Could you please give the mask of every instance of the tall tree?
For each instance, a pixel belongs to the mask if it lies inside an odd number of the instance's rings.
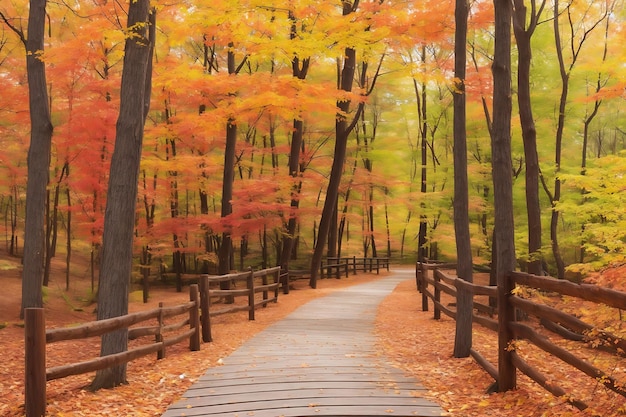
[[[297,225],[297,212],[300,202],[300,196],[302,184],[301,179],[292,185],[292,194],[290,204],[290,210],[284,237],[282,241],[282,251],[279,264],[285,269],[288,269],[288,264],[294,249]],[[301,150],[303,146],[304,123],[302,119],[294,118],[293,123],[293,131],[291,137],[291,141],[288,167],[290,176],[294,178],[294,181],[301,176],[303,169],[300,158]],[[300,80],[305,80],[307,76],[310,62],[309,56],[301,59],[296,55],[292,60],[292,76]],[[289,18],[291,22],[290,35],[291,40],[297,39],[298,34],[298,28],[296,23],[296,19],[293,12],[289,10]]]
[[[506,279],[507,273],[515,269],[515,260],[512,181],[511,136],[511,114],[512,110],[511,91],[511,30],[512,8],[510,0],[494,0],[495,22],[495,38],[494,59],[492,68],[494,85],[493,106],[493,127],[491,141],[494,191],[495,223],[494,242],[496,254],[495,265],[498,288],[498,315],[500,324],[513,319],[511,310],[505,301],[512,290],[510,280]],[[510,334],[505,330],[498,333],[499,369],[498,387],[500,391],[507,391],[516,387],[516,373],[511,361],[509,347]]]
[[[222,191],[221,217],[225,218],[232,213],[233,186],[235,170],[235,156],[237,137],[237,125],[233,114],[228,118],[226,129],[226,142],[224,156],[224,165]],[[219,259],[218,270],[220,274],[227,274],[231,268],[232,244],[231,230],[227,230],[222,233],[222,237],[218,255]],[[235,53],[230,49],[228,52],[227,61],[228,74],[232,75],[236,74],[238,70],[235,65]],[[227,288],[229,283],[223,282],[222,287]],[[245,61],[239,66],[239,70]]]
[[[356,125],[348,122],[347,118],[350,111],[351,101],[346,98],[337,102],[339,112],[336,117],[335,128],[335,146],[330,177],[319,227],[317,240],[311,264],[311,271],[310,286],[316,289],[317,279],[323,255],[324,247],[330,231],[332,219],[336,215],[338,194],[346,154],[347,142],[350,133]],[[356,50],[351,47],[346,47],[344,52],[343,65],[338,80],[338,88],[345,92],[351,92],[356,70]],[[355,12],[358,7],[359,0],[353,2],[344,0],[342,13],[344,17]]]
[[[420,148],[420,161],[421,165],[420,174],[421,181],[420,192],[424,198],[427,191],[427,183],[428,177],[427,168],[428,156],[427,152],[428,130],[428,118],[427,83],[423,80],[418,88],[418,80],[413,77],[413,84],[415,92],[418,114],[418,118],[420,122],[419,134]],[[422,200],[420,204],[421,209],[418,236],[418,262],[424,262],[427,255],[427,233],[428,219],[425,210],[425,202]],[[421,47],[421,62],[426,65],[426,46]]]
[[[51,146],[53,126],[51,121],[46,78],[45,63],[43,58],[47,0],[31,0],[30,4],[27,33],[26,37],[18,27],[13,25],[4,14],[0,14],[2,19],[19,37],[26,49],[26,64],[28,83],[31,135],[31,140],[28,153],[28,172],[26,202],[26,217],[24,235],[24,249],[22,279],[22,303],[20,315],[22,318],[24,308],[33,307],[43,307],[42,290],[45,248],[44,229]]]
[[[561,89],[558,106],[557,126],[555,136],[555,170],[554,187],[552,191],[548,188],[545,178],[541,177],[543,187],[551,202],[551,208],[550,235],[552,251],[557,269],[557,276],[560,280],[565,278],[565,262],[561,253],[558,230],[560,214],[558,207],[561,200],[562,182],[560,177],[564,134],[571,73],[577,62],[583,47],[592,31],[609,15],[609,3],[599,8],[600,15],[594,16],[592,7],[585,7],[582,18],[578,22],[579,27],[576,27],[572,13],[572,3],[568,4],[563,11],[559,8],[559,2],[555,0],[553,11],[553,26],[557,58],[561,84]],[[568,48],[571,54],[569,62],[566,62],[561,34],[561,15],[564,11],[567,15],[570,35]]]
[[[530,12],[525,4],[525,0],[514,0],[513,21],[513,28],[517,46],[518,60],[517,87],[517,97],[524,148],[525,164],[525,186],[528,228],[528,250],[527,271],[532,274],[541,274],[542,268],[541,263],[542,235],[541,212],[539,196],[539,178],[540,172],[537,148],[537,133],[532,109],[530,71],[532,58],[531,39],[547,1],[543,0],[537,5],[537,0],[530,0]]]
[[[116,140],[111,162],[107,202],[105,213],[102,252],[102,264],[100,274],[97,316],[98,320],[124,315],[128,313],[128,297],[133,255],[133,237],[138,189],[139,170],[145,121],[150,107],[151,88],[152,60],[155,37],[156,12],[150,9],[150,0],[131,0],[129,5],[123,69],[120,94],[120,108],[116,126]],[[98,371],[91,385],[91,389],[109,388],[126,383],[126,364],[116,366]],[[127,329],[122,329],[102,335],[101,348],[101,356],[127,351],[128,338]]]
[[[465,92],[467,41],[467,30],[469,7],[467,0],[456,0],[455,15],[455,63],[454,67],[455,79],[455,89],[453,97],[454,117],[454,202],[454,223],[457,254],[457,276],[469,282],[473,281],[472,266],[472,253],[469,226],[469,209],[467,157],[466,122],[466,96]],[[456,326],[454,352],[454,357],[465,357],[469,356],[472,343],[472,328],[473,296],[470,291],[458,289]]]

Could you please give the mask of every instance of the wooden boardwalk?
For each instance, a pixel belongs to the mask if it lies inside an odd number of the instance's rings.
[[[421,397],[424,388],[387,363],[374,349],[373,324],[378,304],[401,281],[412,277],[413,271],[394,271],[387,277],[374,282],[357,285],[311,301],[281,321],[272,325],[248,341],[225,360],[223,366],[212,368],[187,391],[182,399],[170,406],[163,417],[187,416],[235,417],[326,416],[439,416],[444,414],[438,405]]]

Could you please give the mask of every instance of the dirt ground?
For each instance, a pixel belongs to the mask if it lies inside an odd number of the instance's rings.
[[[421,312],[421,297],[415,289],[415,281],[409,280],[400,285],[379,307],[376,326],[379,352],[409,374],[417,377],[428,390],[428,396],[439,403],[450,416],[502,416],[507,417],[596,415],[605,417],[626,415],[623,398],[607,393],[589,378],[562,371],[559,365],[552,364],[555,378],[567,379],[564,387],[583,388],[593,403],[593,409],[583,413],[568,405],[564,399],[557,399],[521,375],[518,390],[502,394],[485,394],[493,380],[471,359],[456,359],[451,357],[454,338],[454,321],[445,317],[438,321],[432,320],[432,312]],[[249,338],[273,322],[282,318],[307,301],[327,294],[339,288],[380,278],[374,274],[361,274],[355,277],[321,280],[316,290],[309,289],[306,281],[296,281],[290,295],[280,295],[278,302],[258,311],[254,322],[248,321],[246,312],[217,316],[212,324],[214,342],[202,345],[201,352],[190,352],[184,342],[168,349],[166,359],[157,361],[152,355],[132,362],[128,366],[128,384],[112,390],[103,390],[93,393],[86,389],[94,374],[74,376],[52,381],[47,384],[48,416],[158,416],[210,367],[219,366],[220,359],[226,356]],[[0,416],[23,416],[23,330],[18,316],[21,293],[19,270],[5,258],[0,265],[0,328],[0,396]],[[45,297],[47,327],[61,327],[93,320],[94,305],[86,301],[90,299],[90,283],[85,265],[78,265],[72,269],[80,272],[72,279],[70,292],[64,291],[65,281],[62,262],[55,261],[52,281]],[[99,338],[87,340],[55,343],[47,346],[48,367],[96,357],[99,351]],[[130,311],[137,311],[154,307],[161,301],[170,306],[189,300],[187,292],[177,293],[173,288],[152,288],[149,305],[141,303],[141,291],[132,293]],[[497,343],[495,335],[479,328],[474,333],[474,346],[494,361]],[[550,363],[551,359],[532,353],[537,360]],[[615,364],[617,368],[626,367],[623,361]]]

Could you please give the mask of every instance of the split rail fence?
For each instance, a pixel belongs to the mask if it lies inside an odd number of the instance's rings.
[[[390,258],[366,257],[354,257],[328,257],[320,264],[320,278],[340,278],[343,276],[348,277],[350,272],[355,276],[359,271],[366,272],[371,272],[375,271],[378,275],[383,268],[389,271],[390,265]],[[281,276],[284,293],[288,295],[289,289],[288,282],[297,280],[310,278],[310,270],[300,270],[290,269]]]
[[[341,263],[348,263],[348,268],[355,276],[358,271],[367,272],[375,272],[379,275],[380,270],[384,268],[389,272],[389,267],[390,259],[386,257],[358,257],[355,256],[351,257],[328,257],[326,262],[338,264]]]
[[[46,408],[46,381],[77,375],[117,366],[156,352],[158,360],[164,358],[166,347],[189,340],[189,350],[194,351],[200,350],[200,335],[205,343],[212,341],[210,318],[218,315],[248,310],[248,320],[254,320],[256,309],[271,302],[277,302],[281,276],[279,267],[262,270],[217,276],[202,275],[198,284],[190,285],[190,302],[166,308],[160,303],[158,308],[103,320],[85,323],[71,328],[46,329],[44,312],[42,308],[25,308],[25,417],[38,417],[45,416]],[[119,330],[127,330],[129,340],[151,335],[155,337],[154,343],[144,345],[119,353],[92,359],[82,362],[46,368],[46,345],[50,343],[94,337]],[[217,310],[212,309],[211,298],[220,297],[233,298],[243,296],[247,298],[246,304],[236,303]],[[235,288],[227,290],[211,288],[214,284],[229,281]],[[164,319],[183,315],[189,316],[178,322],[166,325]],[[140,327],[130,327],[151,320],[157,320],[157,325],[148,325]],[[245,288],[236,288],[240,282],[245,282]],[[189,329],[181,333],[181,330],[188,325]],[[257,301],[256,293],[262,295]]]
[[[433,301],[434,319],[439,319],[443,313],[456,320],[456,310],[445,305],[441,301],[442,291],[455,299],[460,291],[467,291],[476,296],[487,296],[487,302],[479,302],[474,299],[473,322],[478,324],[508,340],[507,346],[514,346],[514,341],[523,339],[582,372],[619,395],[626,397],[626,383],[620,381],[537,332],[533,327],[520,320],[515,320],[516,310],[537,317],[542,325],[549,330],[567,339],[580,341],[593,348],[597,347],[616,356],[622,357],[626,356],[626,340],[608,332],[598,329],[574,316],[550,306],[536,302],[512,293],[499,298],[497,288],[492,286],[475,285],[443,271],[455,268],[455,264],[418,263],[416,269],[416,284],[422,295],[422,311],[428,311],[428,299]],[[621,310],[626,310],[626,293],[589,284],[576,284],[568,281],[516,272],[512,272],[506,278],[510,287],[521,286],[601,304]],[[589,406],[583,402],[576,399],[527,362],[513,349],[498,349],[498,363],[505,365],[500,368],[490,363],[481,353],[472,348],[469,353],[476,361],[497,383],[503,379],[515,381],[515,371],[519,370],[552,394],[558,397],[565,396],[570,403],[582,410]],[[493,302],[504,303],[508,311],[504,316],[514,318],[508,322],[497,316],[498,311]]]

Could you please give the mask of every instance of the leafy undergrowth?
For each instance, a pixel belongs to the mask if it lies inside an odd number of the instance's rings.
[[[518,371],[518,389],[509,392],[486,394],[493,380],[472,358],[457,359],[452,357],[455,327],[454,321],[443,314],[441,320],[433,320],[432,303],[429,312],[421,312],[421,296],[415,291],[415,283],[407,281],[399,285],[391,296],[380,305],[377,322],[380,350],[387,354],[394,364],[419,379],[429,391],[428,396],[439,403],[451,416],[490,416],[507,417],[530,416],[626,416],[626,399],[614,393],[595,380],[533,346],[524,342],[516,343],[517,353],[551,380],[579,400],[586,402],[590,407],[583,412],[568,404],[565,398],[556,398]],[[596,366],[605,370],[623,384],[626,380],[626,359],[587,348],[577,342],[561,342],[558,337],[554,337],[531,321],[534,327],[545,336]],[[497,335],[475,324],[473,334],[473,347],[497,367]]]

